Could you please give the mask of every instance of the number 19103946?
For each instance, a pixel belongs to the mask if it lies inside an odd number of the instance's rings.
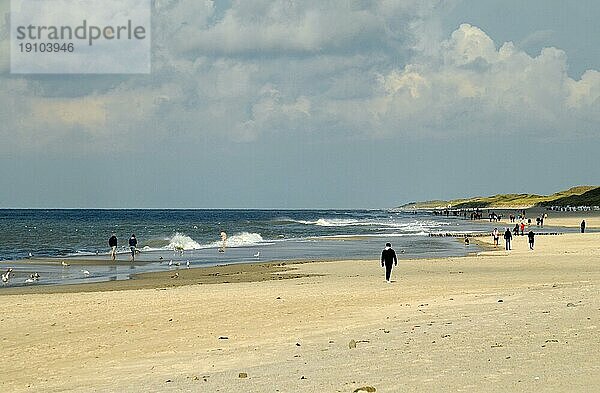
[[[19,43],[19,48],[20,52],[27,53],[31,52],[38,53],[52,53],[63,52],[68,53],[74,52],[75,48],[73,43],[39,43]]]

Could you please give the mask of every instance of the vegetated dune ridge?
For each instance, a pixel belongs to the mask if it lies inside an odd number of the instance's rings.
[[[529,208],[535,206],[600,206],[600,187],[596,186],[576,186],[564,191],[561,191],[547,196],[534,194],[500,194],[492,196],[482,197],[475,197],[451,200],[436,200],[421,202],[413,202],[400,206],[401,209],[427,209],[446,208],[450,207],[454,209],[475,208]]]

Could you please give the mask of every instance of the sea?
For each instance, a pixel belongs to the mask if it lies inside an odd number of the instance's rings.
[[[391,242],[400,258],[422,258],[460,256],[478,250],[474,244],[466,248],[463,242],[449,236],[431,236],[444,234],[487,233],[499,224],[472,221],[459,217],[437,216],[427,212],[407,212],[390,209],[356,210],[138,210],[73,209],[56,210],[0,209],[0,270],[13,269],[13,275],[8,283],[0,283],[0,287],[26,285],[61,284],[129,279],[134,273],[203,267],[237,263],[251,263],[277,261],[341,259],[345,260],[368,259],[377,260],[386,242]],[[110,263],[108,240],[113,232],[118,238],[118,264]],[[128,239],[133,234],[137,236],[139,253],[135,263],[126,263],[129,259]],[[27,280],[36,271],[41,276],[37,281]],[[228,236],[224,243],[221,237],[223,231]],[[83,258],[86,262],[85,267],[78,264]],[[50,257],[57,263],[46,263]]]

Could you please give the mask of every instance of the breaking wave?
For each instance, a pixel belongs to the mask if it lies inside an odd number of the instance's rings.
[[[176,233],[173,237],[169,239],[169,243],[163,249],[178,250],[192,250],[222,247],[222,241],[220,240],[206,244],[200,244],[192,238],[184,234]],[[241,232],[233,235],[227,238],[226,247],[244,247],[264,243],[262,236],[258,233]]]

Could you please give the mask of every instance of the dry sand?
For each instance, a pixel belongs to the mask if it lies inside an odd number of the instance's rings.
[[[575,227],[579,228],[582,220],[586,220],[586,228],[600,228],[600,214],[588,214],[586,215],[552,215],[543,223],[547,226]]]
[[[169,286],[173,280],[168,276],[149,278],[157,288],[78,293],[16,294],[0,296],[2,350],[0,392],[353,392],[362,387],[374,387],[377,392],[434,391],[502,392],[509,391],[597,391],[600,387],[600,234],[574,234],[558,236],[538,236],[535,251],[528,251],[525,236],[514,240],[515,252],[487,251],[475,256],[433,260],[401,261],[393,273],[394,283],[386,284],[378,261],[340,261],[291,265],[291,273],[305,277],[283,280]]]

